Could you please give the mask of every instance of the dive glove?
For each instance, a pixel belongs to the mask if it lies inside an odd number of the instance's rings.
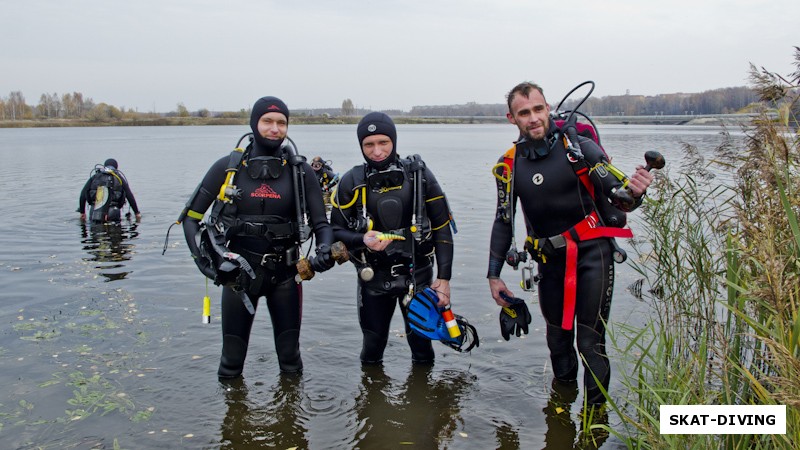
[[[502,292],[500,294],[503,299],[511,305],[502,309],[499,316],[501,334],[506,341],[510,340],[510,335],[515,334],[518,338],[523,333],[527,335],[529,331],[528,326],[532,320],[529,310],[524,300],[515,297],[511,297]]]
[[[330,269],[335,265],[335,261],[332,255],[330,245],[322,244],[317,248],[315,257],[309,259],[314,272],[318,273],[326,271]]]

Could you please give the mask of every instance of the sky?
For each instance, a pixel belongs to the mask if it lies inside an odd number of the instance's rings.
[[[701,92],[712,89],[747,85],[750,63],[784,75],[793,73],[794,46],[800,46],[800,0],[593,0],[560,1],[514,0],[329,0],[0,0],[0,99],[20,90],[29,105],[37,105],[42,94],[81,92],[85,98],[143,112],[173,112],[181,102],[188,110],[235,111],[249,108],[260,96],[273,95],[282,98],[290,108],[335,108],[349,98],[357,108],[410,110],[414,106],[504,102],[507,91],[522,80],[541,84],[549,102],[556,103],[575,85],[590,79],[596,83],[595,97],[627,94],[648,95]]]

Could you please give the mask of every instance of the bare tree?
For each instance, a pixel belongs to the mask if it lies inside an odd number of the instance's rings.
[[[9,110],[9,115],[11,116],[11,120],[16,120],[24,117],[27,107],[24,96],[21,91],[12,91],[9,95],[7,103],[7,107]]]
[[[355,108],[351,99],[348,98],[343,101],[341,111],[342,109],[342,115],[345,116],[350,116],[355,114]]]

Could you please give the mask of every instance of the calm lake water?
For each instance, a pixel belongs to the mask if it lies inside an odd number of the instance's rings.
[[[495,196],[491,167],[516,136],[514,126],[499,125],[399,125],[398,150],[401,155],[420,153],[446,191],[458,225],[452,292],[453,309],[477,327],[482,344],[469,355],[435,343],[437,363],[429,369],[412,368],[399,313],[395,317],[383,367],[362,369],[359,359],[361,340],[355,301],[355,270],[347,263],[306,282],[301,346],[305,369],[301,376],[281,376],[278,372],[267,309],[258,312],[242,382],[224,385],[215,378],[221,345],[219,322],[219,288],[209,285],[213,318],[210,325],[200,323],[206,280],[192,263],[179,226],[172,229],[167,253],[162,256],[165,234],[211,163],[231,150],[247,127],[189,127],[0,129],[0,177],[4,193],[0,198],[0,384],[0,448],[209,448],[290,448],[337,449],[360,448],[553,449],[572,448],[580,428],[581,395],[571,405],[550,397],[551,373],[542,320],[534,295],[527,295],[534,318],[529,335],[506,342],[500,337],[497,306],[490,297],[485,276]],[[78,194],[94,165],[115,157],[130,182],[143,215],[143,221],[110,228],[85,226],[77,219]],[[676,166],[681,160],[681,141],[708,150],[722,141],[718,127],[671,127],[602,126],[603,143],[619,168],[630,173],[647,149],[659,150]],[[354,126],[292,126],[289,133],[305,156],[322,155],[340,173],[361,162]],[[649,308],[625,290],[638,276],[629,266],[619,264],[611,323],[640,323]],[[505,267],[503,275],[510,288],[519,285],[519,273]],[[621,388],[612,374],[612,395]],[[634,223],[635,235],[648,232]],[[602,448],[617,447],[612,437]]]

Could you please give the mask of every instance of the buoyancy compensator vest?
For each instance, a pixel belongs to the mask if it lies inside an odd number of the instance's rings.
[[[97,165],[94,170],[88,194],[88,199],[90,203],[90,209],[89,216],[91,221],[96,222],[117,222],[121,220],[121,214],[120,210],[124,205],[125,201],[124,184],[124,174],[112,167],[108,167],[101,165]]]
[[[235,149],[231,152],[226,170],[226,177],[207,213],[190,210],[195,198],[205,190],[199,185],[174,224],[181,224],[187,216],[201,222],[195,240],[200,253],[194,257],[208,260],[212,273],[202,272],[217,284],[225,285],[241,293],[243,285],[257,277],[253,265],[260,265],[270,270],[275,268],[272,258],[287,266],[293,266],[299,257],[299,246],[310,238],[311,230],[305,196],[304,171],[301,167],[306,158],[299,155],[293,141],[287,137],[281,147],[280,157],[281,165],[291,168],[294,188],[295,217],[288,220],[284,217],[266,215],[265,216],[238,215],[235,200],[242,195],[235,183],[238,174],[252,166],[246,166],[252,145],[252,133],[248,133],[240,138]],[[281,254],[266,253],[254,259],[252,254],[244,256],[231,251],[227,246],[233,236],[263,237],[270,243],[280,244]],[[265,157],[262,168],[265,176],[280,176],[277,167]],[[251,144],[245,148],[241,147],[242,142],[249,137]],[[253,312],[251,304],[243,294],[246,307]],[[168,229],[164,247],[166,252],[169,235]]]

